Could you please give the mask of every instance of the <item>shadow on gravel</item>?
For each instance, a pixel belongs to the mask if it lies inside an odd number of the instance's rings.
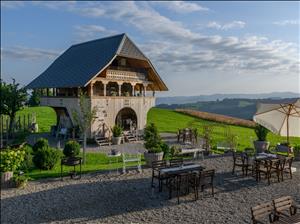
[[[83,220],[86,222],[90,220],[99,219],[131,212],[175,205],[175,204],[166,199],[168,198],[167,192],[158,193],[156,188],[154,193],[150,187],[150,181],[148,177],[143,179],[125,180],[119,180],[69,185],[49,190],[42,191],[30,194],[18,196],[1,200],[1,223],[42,223],[54,221],[59,221],[77,219]],[[13,210],[8,210],[8,208],[18,208]],[[21,215],[26,213],[26,217]]]

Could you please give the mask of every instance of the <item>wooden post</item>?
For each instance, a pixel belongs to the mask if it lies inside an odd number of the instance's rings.
[[[26,117],[24,113],[23,118],[23,130],[26,131]]]
[[[21,130],[21,121],[20,116],[19,114],[18,119],[19,130]]]

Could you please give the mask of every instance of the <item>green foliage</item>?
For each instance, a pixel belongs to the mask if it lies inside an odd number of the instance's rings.
[[[162,152],[162,148],[161,147],[162,141],[157,129],[157,128],[154,123],[150,123],[145,129],[144,134],[144,138],[145,142],[144,145],[146,149],[147,149],[149,153],[155,153]]]
[[[166,158],[170,158],[172,157],[171,150],[172,149],[168,146],[169,145],[164,142],[161,142],[160,147],[162,149],[160,150],[164,152],[164,156],[162,157]]]
[[[47,139],[43,138],[39,138],[35,144],[34,144],[33,148],[33,152],[37,152],[39,148],[40,149],[45,148],[45,147],[49,147],[49,144]]]
[[[294,147],[294,151],[300,152],[300,145],[295,145]]]
[[[3,172],[11,171],[15,171],[20,167],[22,162],[23,162],[25,154],[25,151],[22,149],[6,149],[0,151],[1,160],[0,161],[0,171]]]
[[[268,133],[269,133],[269,130],[262,126],[258,124],[259,125],[256,125],[254,130],[257,137],[258,141],[266,141]]]
[[[113,137],[120,137],[122,135],[123,129],[121,126],[117,125],[115,125],[115,127],[114,125],[112,129]]]
[[[32,107],[35,106],[39,106],[40,104],[40,95],[36,90],[32,90],[34,91],[32,92],[30,97],[28,101],[28,105]]]
[[[20,170],[27,171],[32,170],[34,166],[33,161],[33,152],[32,148],[28,145],[25,145],[23,148],[23,149],[25,152],[24,159],[21,164],[20,166]]]
[[[44,148],[39,148],[34,154],[33,161],[36,167],[43,170],[49,170],[53,168],[58,161],[61,155],[60,151],[54,148],[48,147],[42,147]]]
[[[21,188],[25,187],[29,179],[30,181],[31,179],[31,178],[27,176],[23,175],[14,175],[13,178],[13,180],[17,188]]]
[[[80,144],[78,142],[71,140],[66,143],[64,148],[63,153],[66,157],[73,157],[77,156],[80,152]]]
[[[9,134],[11,135],[14,122],[15,122],[16,113],[21,109],[22,109],[26,101],[27,93],[25,88],[20,88],[18,83],[15,82],[14,78],[13,81],[10,85],[6,83],[1,80],[0,90],[1,100],[1,106],[0,104],[1,110],[1,114],[8,115],[10,119],[9,128]]]

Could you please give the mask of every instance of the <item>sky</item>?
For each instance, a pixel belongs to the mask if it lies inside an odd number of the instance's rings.
[[[222,93],[262,93],[287,91],[300,93],[300,53],[299,48],[300,2],[248,2],[204,1],[194,2],[182,1],[164,2],[160,1],[146,2],[94,2],[83,1],[53,2],[38,2],[1,1],[1,79],[10,82],[12,78],[23,85],[27,84],[44,71],[59,55],[73,44],[121,33],[126,33],[152,62],[169,89],[158,96],[183,96]]]

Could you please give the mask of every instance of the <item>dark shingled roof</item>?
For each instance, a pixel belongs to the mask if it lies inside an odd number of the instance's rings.
[[[62,88],[81,87],[85,86],[102,70],[107,66],[116,55],[138,59],[147,62],[149,68],[151,68],[151,79],[157,84],[156,89],[161,90],[167,90],[166,86],[158,75],[150,61],[124,33],[122,34],[113,36],[95,40],[86,42],[72,46],[61,55],[39,76],[32,81],[26,88],[30,89],[41,88]]]
[[[30,83],[26,88],[43,88],[66,87],[79,87],[83,86],[95,75],[105,66],[110,62],[110,61],[116,54],[125,34],[121,34],[114,36],[95,40],[75,45],[72,46],[68,49],[61,55],[39,76]]]

